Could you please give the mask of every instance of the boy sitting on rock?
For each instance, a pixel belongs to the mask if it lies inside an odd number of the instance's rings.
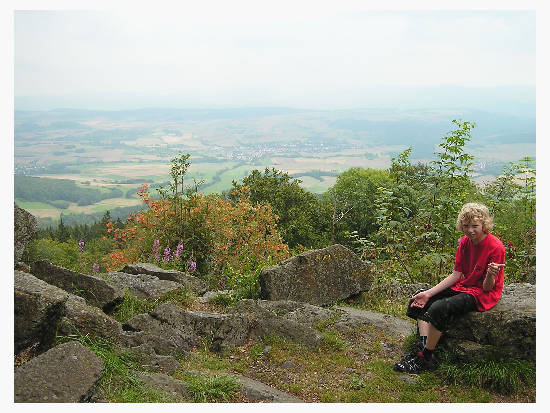
[[[501,297],[504,275],[505,248],[499,239],[490,233],[493,226],[493,220],[486,206],[475,203],[467,203],[462,208],[457,219],[456,228],[465,234],[460,240],[456,255],[453,273],[435,286],[427,290],[416,293],[408,303],[407,316],[417,320],[420,339],[417,354],[411,354],[395,364],[395,370],[408,373],[415,373],[436,368],[434,350],[443,332],[450,327],[457,318],[470,311],[485,311],[495,306]]]

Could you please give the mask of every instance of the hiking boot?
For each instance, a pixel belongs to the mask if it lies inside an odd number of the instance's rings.
[[[415,343],[413,347],[412,347],[408,350],[404,352],[401,358],[401,361],[408,360],[414,357],[420,352],[423,350],[424,346],[423,342],[420,340]]]
[[[421,350],[417,355],[407,360],[402,360],[394,364],[394,370],[401,372],[416,374],[424,371],[433,370],[436,368],[436,363],[435,356],[432,354],[431,360],[426,360],[423,355]]]

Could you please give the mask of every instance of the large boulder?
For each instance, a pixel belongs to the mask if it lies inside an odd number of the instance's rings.
[[[49,284],[54,285],[70,293],[83,297],[86,301],[92,305],[103,309],[107,311],[115,306],[122,301],[124,293],[123,289],[114,283],[110,283],[104,279],[90,275],[78,273],[53,264],[46,260],[40,260],[33,263],[32,268],[32,274]]]
[[[14,350],[16,354],[35,343],[39,343],[39,350],[43,351],[50,347],[55,337],[57,328],[65,312],[65,303],[68,298],[68,293],[37,278],[30,274],[19,271],[14,271]]]
[[[14,203],[14,263],[18,263],[20,260],[28,242],[33,238],[36,233],[38,227],[36,218],[31,214]]]
[[[536,361],[536,286],[529,284],[511,284],[504,286],[502,296],[497,305],[488,311],[482,312],[472,312],[463,317],[442,337],[441,344],[454,351],[457,356],[466,359],[473,359],[479,357],[502,357]]]
[[[173,281],[159,279],[158,277],[145,274],[138,274],[136,275],[123,272],[109,272],[100,276],[119,288],[127,291],[131,295],[139,299],[150,301],[154,301],[159,299],[167,294],[184,288],[183,285]]]
[[[183,285],[197,295],[202,295],[209,289],[205,282],[198,278],[180,271],[172,270],[165,270],[151,263],[133,263],[125,266],[122,271],[133,275],[144,274],[151,275],[157,277],[162,280],[167,280],[176,282]]]
[[[364,291],[368,291],[373,281],[373,276],[370,270],[370,266],[351,251],[341,245],[336,244],[329,247],[317,250],[312,250],[286,260],[277,265],[264,269],[260,275],[261,294],[263,299],[272,300],[290,300],[309,303],[316,305],[327,305]]]
[[[405,284],[395,280],[391,280],[391,281],[375,285],[373,285],[367,294],[377,296],[381,296],[392,301],[401,301],[405,303],[419,290],[426,290],[432,287],[427,283],[412,283]]]
[[[57,346],[42,354],[28,361],[16,369],[14,375],[14,401],[30,403],[35,402],[53,402],[57,403],[68,402],[84,402],[89,400],[95,389],[96,384],[102,376],[104,371],[104,361],[78,342],[72,341]]]
[[[246,314],[250,319],[255,321],[252,331],[263,337],[272,333],[313,347],[319,344],[322,338],[316,329],[329,325],[340,331],[346,331],[367,326],[371,326],[381,330],[395,337],[402,338],[407,336],[414,332],[415,328],[414,323],[404,319],[386,314],[376,313],[348,307],[340,307],[326,308],[288,300],[271,301],[246,299],[239,302],[229,311]],[[254,317],[249,316],[254,313]]]

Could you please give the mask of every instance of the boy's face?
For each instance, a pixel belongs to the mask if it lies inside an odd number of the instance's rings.
[[[465,235],[475,244],[479,243],[484,239],[486,234],[483,230],[483,226],[480,220],[475,219],[471,221],[463,223],[462,228]]]

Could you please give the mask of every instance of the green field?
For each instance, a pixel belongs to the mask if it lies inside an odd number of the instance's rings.
[[[469,148],[475,159],[477,182],[494,179],[508,162],[518,160],[525,156],[536,157],[535,124],[533,120],[517,119],[474,110],[457,112],[446,110],[428,110],[411,113],[394,110],[375,109],[331,111],[273,110],[268,108],[219,111],[181,112],[136,111],[120,112],[66,111],[62,110],[26,112],[15,111],[15,175],[21,175],[73,180],[81,187],[100,189],[104,193],[113,188],[121,189],[123,196],[84,206],[72,204],[64,211],[46,203],[19,201],[19,205],[39,217],[58,217],[60,213],[90,213],[137,204],[139,200],[134,193],[142,183],[157,184],[170,181],[170,160],[180,153],[189,153],[191,165],[186,176],[188,186],[204,180],[201,189],[204,193],[222,192],[231,188],[233,180],[239,181],[254,169],[274,168],[302,180],[302,187],[319,195],[336,183],[336,175],[352,167],[385,169],[391,165],[391,159],[408,147],[412,147],[411,162],[429,162],[440,139],[452,129],[451,120],[457,118],[476,122],[482,127],[482,133],[474,133]],[[58,125],[65,121],[66,128]],[[48,126],[57,121],[52,129]]]

